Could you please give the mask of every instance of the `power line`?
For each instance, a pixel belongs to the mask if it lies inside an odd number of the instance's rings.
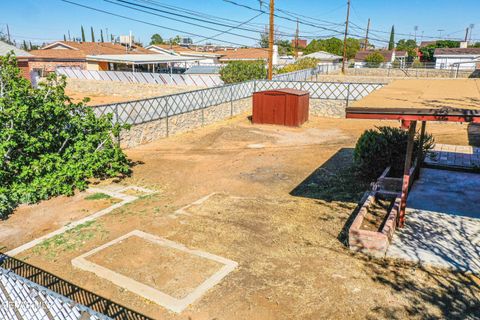
[[[81,4],[68,0],[60,0],[62,1],[76,6],[85,8],[94,11],[121,18],[132,21],[152,26],[161,28],[172,31],[181,33],[195,37],[204,37],[201,35],[174,28],[168,27],[143,20],[133,18],[118,14],[104,10]],[[245,44],[224,40],[216,39],[217,41],[234,45],[239,46],[246,46]],[[216,31],[221,31],[220,29]]]
[[[257,38],[256,38],[227,31],[225,31],[195,23],[163,15],[137,8],[122,4],[109,0],[104,0],[104,1],[123,7],[131,9],[136,11],[143,12],[148,14],[165,18],[171,20],[181,22],[186,24],[195,26],[211,30],[218,32],[222,32],[240,37],[246,38],[248,39],[257,41],[259,39]],[[137,5],[136,4],[126,1],[120,0],[116,0],[123,3],[128,3],[133,5]],[[138,5],[138,6],[157,11],[157,9],[152,8],[140,5]],[[213,24],[217,24],[217,23],[210,22]],[[223,26],[226,26],[222,24],[218,24]],[[192,18],[194,20],[198,20],[193,18]],[[237,28],[240,29],[241,31],[241,28]],[[233,26],[228,26],[231,27]]]

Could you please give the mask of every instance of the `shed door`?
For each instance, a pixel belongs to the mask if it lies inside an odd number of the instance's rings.
[[[273,95],[268,95],[268,101],[270,112],[269,118],[270,117],[272,117],[268,123],[279,124],[285,124],[286,110],[286,96],[282,94],[271,94]]]

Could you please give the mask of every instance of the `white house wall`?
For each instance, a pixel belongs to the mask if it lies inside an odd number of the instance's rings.
[[[440,57],[436,57],[436,64],[435,68],[438,69],[445,69],[456,68],[458,67],[452,64],[458,63],[462,63],[458,66],[460,70],[471,70],[476,68],[476,62],[469,62],[472,61],[477,57],[458,57],[438,56]],[[463,62],[468,62],[466,63]]]

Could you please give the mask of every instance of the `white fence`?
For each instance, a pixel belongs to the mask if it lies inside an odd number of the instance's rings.
[[[92,80],[115,81],[131,83],[148,83],[153,84],[176,85],[196,86],[205,87],[212,87],[224,84],[219,75],[192,75],[178,74],[158,73],[136,72],[112,71],[104,71],[84,70],[72,68],[60,67],[55,70],[59,75],[64,75],[68,78],[79,79]]]
[[[180,74],[158,73],[139,72],[117,71],[106,71],[84,70],[76,68],[62,67],[56,69],[57,74],[64,75],[68,78],[90,80],[115,81],[131,83],[145,83],[171,85],[180,85],[206,87],[213,87],[220,86],[224,84],[219,75],[204,75]],[[307,81],[317,74],[327,74],[338,69],[338,64],[322,64],[314,68],[301,70],[288,73],[280,74],[273,76],[273,80],[292,81]]]

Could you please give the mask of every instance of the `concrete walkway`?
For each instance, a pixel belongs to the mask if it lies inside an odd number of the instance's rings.
[[[398,229],[387,252],[388,257],[399,258],[416,262],[427,265],[432,265],[476,273],[480,275],[480,174],[457,172],[433,169],[422,169],[420,178],[414,185],[408,199],[406,225],[403,229]]]
[[[425,160],[426,164],[436,166],[446,167],[467,168],[480,168],[480,148],[476,147],[468,146],[451,145],[443,144],[436,144],[434,148],[431,153],[431,156],[427,156]]]

